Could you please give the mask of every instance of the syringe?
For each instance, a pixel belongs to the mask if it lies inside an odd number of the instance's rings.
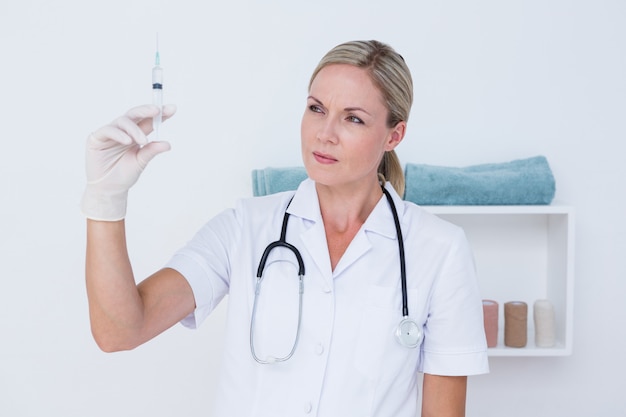
[[[159,131],[162,120],[163,92],[163,71],[160,65],[160,60],[158,40],[158,33],[157,35],[157,40],[155,60],[155,64],[152,70],[153,104],[159,107],[159,114],[153,118],[153,128],[155,140],[159,141]]]

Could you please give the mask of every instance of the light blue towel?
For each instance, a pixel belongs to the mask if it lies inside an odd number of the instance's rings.
[[[262,196],[276,193],[284,191],[296,190],[301,182],[307,178],[305,167],[278,168],[269,167],[264,169],[256,169],[252,171],[253,196]]]
[[[405,199],[421,205],[533,205],[550,204],[555,195],[555,181],[546,158],[542,156],[537,156],[532,158],[516,160],[509,162],[478,165],[460,168],[456,167],[448,167],[419,164],[407,164],[405,170],[406,184]]]

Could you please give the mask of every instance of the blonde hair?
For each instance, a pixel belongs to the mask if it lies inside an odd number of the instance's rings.
[[[375,40],[368,41],[353,41],[340,44],[329,51],[321,60],[312,75],[309,84],[309,89],[320,70],[331,64],[348,64],[367,70],[373,82],[381,93],[386,106],[389,112],[387,122],[388,127],[395,127],[399,122],[408,120],[413,98],[413,87],[411,74],[403,58],[390,46]],[[405,181],[402,167],[396,152],[393,150],[385,153],[378,167],[379,179],[382,175],[382,181],[388,180],[400,196],[404,196]]]

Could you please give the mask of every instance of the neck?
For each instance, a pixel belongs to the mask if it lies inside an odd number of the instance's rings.
[[[383,195],[380,185],[377,181],[373,182],[365,187],[355,187],[339,189],[322,185],[316,183],[316,187],[322,216],[326,229],[338,232],[344,232],[350,230],[358,230],[366,220]]]

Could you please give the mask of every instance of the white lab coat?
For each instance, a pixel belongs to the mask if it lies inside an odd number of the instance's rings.
[[[390,185],[386,185],[396,204],[405,242],[409,311],[411,317],[424,326],[424,343],[415,350],[401,346],[394,337],[395,328],[403,317],[398,246],[393,218],[388,202],[383,196],[332,272],[314,181],[304,180],[287,209],[290,214],[286,240],[299,249],[305,264],[302,322],[299,340],[294,356],[285,362],[262,366],[253,360],[250,350],[250,324],[258,263],[266,246],[279,238],[285,209],[294,192],[240,200],[235,209],[225,211],[207,223],[190,242],[173,257],[167,266],[178,270],[190,282],[198,307],[182,324],[193,328],[206,318],[223,297],[228,294],[228,316],[223,363],[215,416],[319,416],[381,416],[407,417],[417,415],[418,372],[446,375],[470,375],[488,372],[481,299],[476,281],[472,257],[462,230],[401,199]],[[295,257],[283,247],[272,251],[264,276],[255,325],[255,349],[259,357],[284,356],[292,348],[297,326],[298,308],[297,265]]]

